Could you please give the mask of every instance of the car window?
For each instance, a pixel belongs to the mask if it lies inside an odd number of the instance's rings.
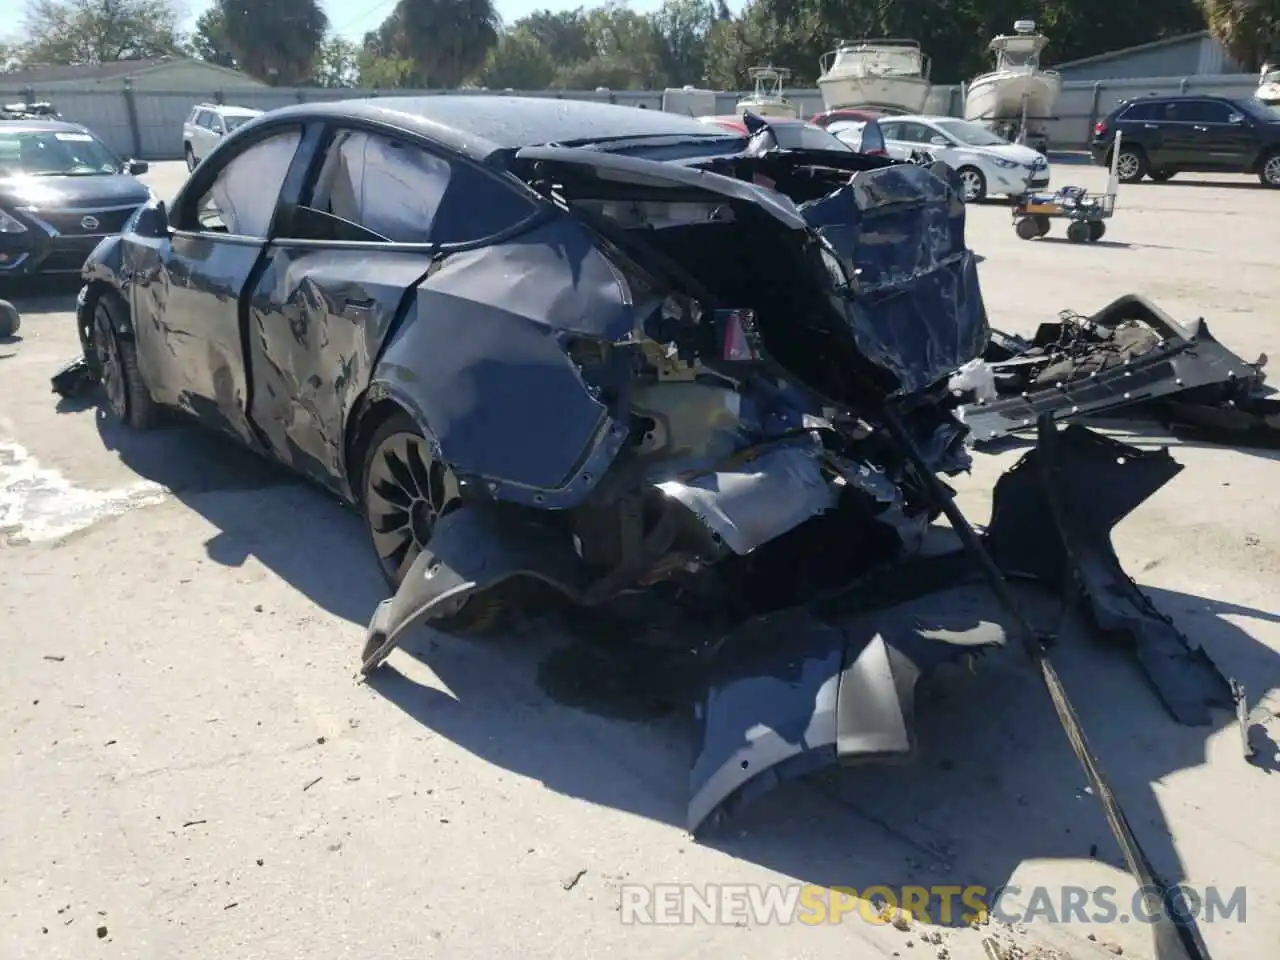
[[[462,243],[476,241],[508,229],[537,212],[534,202],[499,180],[464,163],[453,163],[438,154],[379,135],[357,131],[342,131],[333,139],[307,205],[314,211],[343,220],[388,241],[402,243]],[[332,239],[328,236],[312,236],[305,239]]]
[[[301,130],[291,129],[260,141],[235,157],[221,170],[209,191],[199,201],[197,207],[198,230],[250,237],[266,237],[284,181],[301,138]]]
[[[921,123],[906,122],[901,125],[901,131],[897,139],[904,142],[926,144],[931,142],[932,137],[938,135],[932,130]]]
[[[862,131],[859,146],[860,151],[864,153],[876,152],[885,152],[885,144],[880,125],[874,121],[869,121],[864,127]]]
[[[208,125],[211,130],[218,133],[224,132],[225,128],[223,120],[217,113],[210,113],[208,120]]]
[[[1162,118],[1164,113],[1164,103],[1145,102],[1132,104],[1122,112],[1119,118],[1126,121],[1149,121]]]
[[[825,129],[834,135],[840,135],[842,132],[851,131],[857,132],[864,126],[863,122],[851,120],[840,120],[828,124]]]
[[[880,123],[882,133],[887,140],[902,140],[902,124],[898,122],[889,121]]]
[[[1185,119],[1200,123],[1227,123],[1232,112],[1225,104],[1216,101],[1204,100],[1188,101],[1184,106],[1186,113]]]
[[[187,123],[193,125],[197,123],[200,113],[199,108],[193,108],[187,119]]]

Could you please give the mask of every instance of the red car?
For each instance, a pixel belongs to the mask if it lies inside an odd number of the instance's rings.
[[[825,128],[838,121],[851,121],[859,123],[865,123],[874,119],[879,119],[886,115],[885,111],[869,108],[838,108],[819,113],[810,118],[810,122]]]

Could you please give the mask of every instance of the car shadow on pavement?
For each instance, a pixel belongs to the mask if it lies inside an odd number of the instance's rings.
[[[0,292],[0,297],[12,303],[23,317],[74,312],[76,299],[82,282],[78,276],[62,277],[41,277],[9,282]]]
[[[875,885],[961,885],[997,890],[1028,860],[1103,861],[1118,872],[1111,881],[1121,892],[1130,889],[1121,855],[1042,688],[1018,650],[1006,649],[982,659],[976,671],[947,667],[921,681],[915,700],[919,751],[915,764],[830,769],[776,788],[702,840],[705,845],[804,882],[862,890]],[[420,629],[402,650],[431,668],[443,690],[409,677],[422,671],[395,656],[368,683],[420,724],[486,760],[562,794],[683,828],[695,732],[684,712],[642,722],[619,720],[600,711],[569,708],[540,697],[539,668],[557,642],[551,636],[485,641],[456,639]],[[1236,725],[1236,715],[1220,712],[1210,728],[1183,728],[1170,719],[1130,655],[1093,635],[1070,614],[1052,655],[1103,768],[1154,865],[1170,882],[1187,878],[1154,787],[1171,774],[1204,766],[1210,739]],[[1255,694],[1280,687],[1280,657],[1225,617],[1252,617],[1277,623],[1278,616],[1172,592],[1151,590],[1151,595],[1229,674],[1249,678]],[[1040,591],[1031,616],[1039,623],[1057,621],[1057,600]],[[1248,766],[1235,739],[1228,750],[1251,775],[1268,775]],[[618,678],[601,675],[593,679],[603,690],[619,686]],[[633,876],[633,882],[665,882],[676,878]],[[948,925],[963,925],[958,905]],[[949,922],[936,910],[932,922]],[[1124,893],[1117,906],[1128,912]]]
[[[166,414],[158,427],[141,433],[122,425],[96,410],[95,421],[104,446],[140,477],[165,487],[172,495],[218,530],[205,544],[208,558],[224,566],[240,567],[251,557],[322,608],[353,623],[366,624],[375,606],[387,593],[359,519],[336,499],[273,462],[252,453],[233,440],[186,423],[178,416]]]

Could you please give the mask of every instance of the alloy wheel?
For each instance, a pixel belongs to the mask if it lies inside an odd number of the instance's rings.
[[[399,584],[428,541],[439,517],[459,495],[457,483],[449,469],[432,457],[426,441],[415,433],[397,432],[389,435],[380,443],[368,466],[365,488],[365,508],[376,552],[384,573],[391,582]]]
[[[98,367],[99,379],[109,407],[114,416],[123,421],[128,416],[126,389],[123,370],[115,336],[104,308],[98,307],[95,317],[93,343]]]
[[[1122,179],[1128,179],[1136,176],[1139,169],[1139,159],[1137,155],[1130,152],[1122,152],[1117,163],[1117,175]]]
[[[1263,178],[1269,185],[1280,187],[1280,153],[1271,155],[1266,161],[1263,166]]]
[[[964,202],[972,202],[978,199],[981,195],[983,188],[981,177],[976,171],[965,170],[960,172],[959,177],[962,190],[962,194]]]

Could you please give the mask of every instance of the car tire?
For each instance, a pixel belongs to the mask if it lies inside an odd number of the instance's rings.
[[[190,143],[185,145],[184,152],[186,165],[189,172],[194,171],[197,164],[193,149]]]
[[[1168,182],[1176,175],[1177,170],[1170,168],[1162,168],[1153,170],[1147,174],[1153,182],[1160,183]]]
[[[970,166],[964,166],[957,169],[956,176],[960,185],[962,199],[967,203],[978,202],[986,198],[987,190],[986,177],[977,168]]]
[[[13,304],[6,300],[0,300],[0,339],[5,339],[15,337],[20,329],[21,323],[20,313]]]
[[[1126,148],[1122,147],[1116,167],[1119,182],[1128,184],[1140,182],[1148,172],[1148,163],[1145,155],[1140,149]]]
[[[1261,185],[1272,188],[1280,188],[1280,150],[1275,150],[1263,157],[1258,169],[1258,175]]]
[[[360,483],[361,505],[371,543],[384,579],[396,591],[421,549],[429,543],[431,531],[440,516],[458,502],[458,486],[449,467],[435,459],[421,429],[408,414],[399,410],[378,425],[364,446]],[[454,635],[481,635],[499,627],[506,611],[505,592],[501,587],[467,598],[459,609],[445,618],[431,620],[431,627]],[[374,651],[366,648],[361,657],[364,663]]]
[[[118,333],[127,319],[128,308],[115,293],[105,293],[99,297],[94,307],[93,342],[96,368],[107,412],[117,420],[135,429],[144,430],[154,425],[158,411],[141,374],[134,341]]]

